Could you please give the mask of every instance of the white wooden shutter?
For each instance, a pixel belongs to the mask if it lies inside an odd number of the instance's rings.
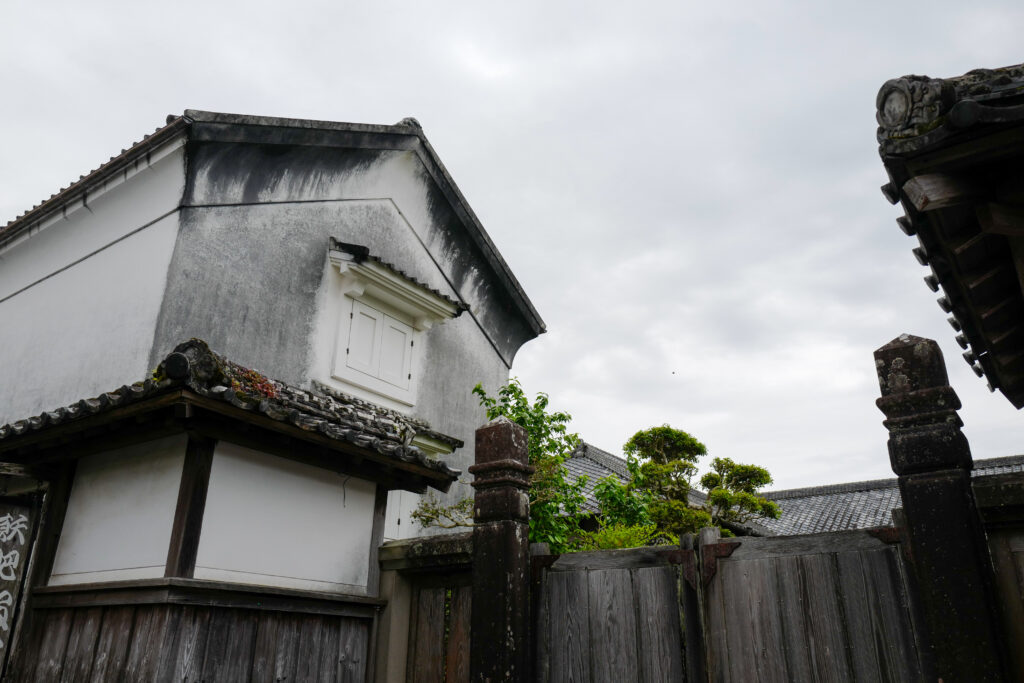
[[[358,301],[354,301],[348,341],[346,366],[377,378],[380,368],[380,356],[381,338],[384,326],[383,313]]]
[[[383,318],[380,352],[380,379],[405,390],[409,389],[411,378],[411,366],[413,329],[408,325],[384,313]]]

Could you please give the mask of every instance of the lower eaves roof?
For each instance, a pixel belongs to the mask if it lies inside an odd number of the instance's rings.
[[[32,437],[44,437],[49,430],[182,390],[193,396],[228,405],[254,415],[262,424],[283,423],[308,433],[373,454],[382,462],[393,461],[414,475],[418,470],[420,482],[444,491],[461,474],[442,461],[428,456],[409,442],[418,434],[425,433],[435,438],[442,437],[455,448],[463,446],[460,440],[434,433],[426,423],[376,405],[335,392],[331,394],[302,389],[274,380],[222,357],[210,350],[205,341],[193,339],[178,345],[159,365],[152,378],[0,427],[0,460]]]

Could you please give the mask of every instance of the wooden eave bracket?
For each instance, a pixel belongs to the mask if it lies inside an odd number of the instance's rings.
[[[1002,203],[992,202],[979,203],[975,208],[975,212],[981,231],[985,233],[1013,236],[1024,236],[1024,207]]]
[[[704,586],[708,585],[715,575],[717,571],[717,564],[719,559],[730,557],[741,544],[741,542],[733,541],[705,545],[701,546],[702,570],[702,578]]]
[[[931,173],[913,177],[902,186],[902,193],[918,212],[927,212],[952,206],[977,199],[984,195],[984,187],[977,181],[972,179],[940,173]]]

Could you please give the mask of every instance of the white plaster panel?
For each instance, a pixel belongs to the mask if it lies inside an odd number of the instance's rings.
[[[76,203],[46,222],[28,238],[0,250],[0,260],[4,264],[0,272],[0,299],[75,262],[85,256],[174,210],[180,204],[184,188],[184,148],[177,144],[165,155],[161,156],[149,166],[143,165],[136,171],[130,171],[127,181],[120,175],[110,182],[107,191],[97,189],[90,193],[88,208]]]
[[[376,484],[223,442],[215,450],[194,577],[304,589],[366,593]]]
[[[179,435],[86,457],[78,463],[49,585],[163,577],[164,573],[188,437]]]
[[[0,358],[0,424],[50,410],[144,378],[149,370],[148,361],[167,278],[167,272],[177,233],[177,214],[171,214],[157,223],[5,301],[0,302],[0,346],[4,351]]]

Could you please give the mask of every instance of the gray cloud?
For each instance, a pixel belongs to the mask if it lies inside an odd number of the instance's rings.
[[[886,180],[874,146],[874,95],[884,80],[910,72],[946,76],[1020,61],[1017,31],[1024,13],[1010,2],[979,9],[952,3],[861,3],[842,6],[810,2],[571,4],[524,2],[501,6],[447,2],[419,3],[387,1],[369,4],[296,2],[180,3],[171,11],[133,3],[7,3],[0,11],[0,92],[4,93],[5,152],[0,162],[0,221],[20,213],[186,107],[261,114],[386,123],[415,115],[552,330],[523,349],[512,372],[574,415],[583,437],[614,450],[635,430],[665,421],[695,433],[717,454],[768,465],[780,485],[793,486],[889,475],[870,352],[903,331],[936,337],[946,353],[976,457],[1007,455],[1016,447],[1020,415],[999,396],[991,396],[967,368],[911,254],[913,240],[902,236],[877,188]]]

